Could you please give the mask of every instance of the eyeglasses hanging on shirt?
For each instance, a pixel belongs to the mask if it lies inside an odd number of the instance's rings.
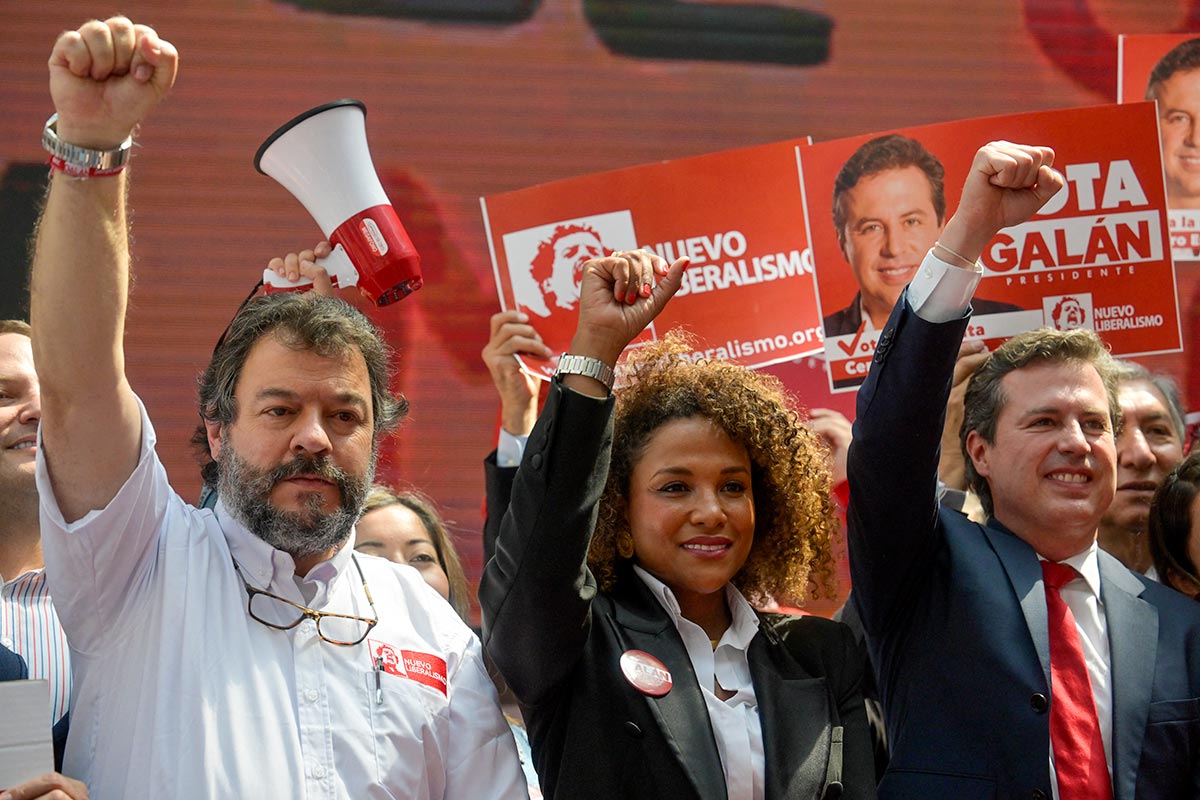
[[[247,591],[249,615],[259,623],[278,630],[291,630],[307,618],[315,621],[319,637],[326,642],[339,646],[352,646],[360,644],[379,620],[378,613],[365,578],[356,558],[351,553],[351,559],[360,577],[365,594],[375,619],[317,611],[252,586],[247,582],[235,558],[233,564]]]

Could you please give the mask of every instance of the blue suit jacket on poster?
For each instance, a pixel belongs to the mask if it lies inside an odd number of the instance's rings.
[[[1049,705],[1051,698],[1047,615],[1041,570],[1035,550],[995,521],[984,527],[936,503],[936,476],[942,423],[953,367],[967,319],[941,324],[927,323],[910,310],[904,294],[881,335],[870,375],[861,389],[848,466],[851,497],[848,516],[853,595],[865,627],[888,728],[892,759],[879,788],[879,798],[1050,798]],[[1101,595],[1108,626],[1113,704],[1111,766],[1115,800],[1200,798],[1200,604],[1128,570],[1104,552],[1100,552]]]

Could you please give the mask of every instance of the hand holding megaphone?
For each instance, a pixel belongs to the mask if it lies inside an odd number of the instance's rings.
[[[265,141],[255,156],[255,168],[285,186],[308,210],[333,245],[327,256],[314,255],[314,260],[339,288],[356,285],[380,306],[397,301],[423,286],[419,258],[377,177],[367,145],[365,126],[365,106],[358,100],[340,100],[311,109],[282,126]],[[296,289],[311,285],[312,280],[297,272],[280,274],[269,267],[262,276],[266,291]]]
[[[310,288],[318,294],[334,296],[337,289],[356,285],[357,272],[344,255],[344,250],[336,249],[327,241],[323,241],[311,248],[271,259],[264,273],[264,284],[276,290],[299,290]]]

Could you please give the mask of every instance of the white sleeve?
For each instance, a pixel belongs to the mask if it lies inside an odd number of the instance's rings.
[[[527,785],[512,732],[503,715],[494,686],[482,661],[481,647],[477,637],[471,635],[457,668],[448,680],[450,685],[449,728],[452,738],[452,751],[446,765],[446,783],[445,800],[504,800],[528,798]]]
[[[964,269],[937,258],[931,249],[925,257],[920,268],[909,285],[907,295],[910,308],[925,321],[939,323],[961,318],[968,310],[972,296],[982,277],[982,266],[977,262],[974,270]]]
[[[525,435],[513,435],[501,427],[497,444],[497,466],[502,467],[516,467],[520,465],[529,436]]]
[[[95,652],[116,639],[114,628],[131,623],[121,615],[143,607],[135,595],[139,588],[146,588],[148,581],[143,580],[155,563],[159,536],[174,494],[155,449],[156,434],[139,397],[142,437],[138,463],[126,482],[103,510],[92,510],[74,523],[67,523],[58,507],[43,454],[40,430],[36,463],[36,479],[40,500],[40,523],[47,578],[56,611],[73,649],[84,653]]]

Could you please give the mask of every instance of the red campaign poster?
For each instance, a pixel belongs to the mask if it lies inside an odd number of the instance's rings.
[[[831,386],[836,390],[854,389],[866,378],[880,328],[958,202],[961,186],[978,147],[999,139],[1052,146],[1068,184],[1030,221],[1001,231],[981,255],[985,273],[973,299],[974,316],[966,334],[993,347],[1017,333],[1046,325],[1095,329],[1118,356],[1180,351],[1182,347],[1174,267],[1169,255],[1162,170],[1154,104],[1139,103],[982,118],[820,143],[800,151],[802,178]],[[839,203],[834,202],[835,181],[839,186]]]
[[[1200,121],[1200,39],[1194,34],[1165,34],[1123,35],[1119,37],[1118,80],[1118,102],[1126,103],[1157,99],[1172,252],[1175,259],[1186,261],[1200,260],[1200,139],[1196,127]]]
[[[582,264],[588,259],[616,251],[645,248],[670,261],[685,255],[691,259],[679,291],[639,341],[650,340],[679,325],[698,337],[697,357],[726,359],[754,368],[820,352],[822,347],[795,155],[809,140],[788,141],[583,176],[483,198],[481,202],[501,305],[525,311],[549,347],[556,352],[566,352],[576,326],[578,293]],[[554,364],[528,363],[526,368],[546,379],[553,373]]]

